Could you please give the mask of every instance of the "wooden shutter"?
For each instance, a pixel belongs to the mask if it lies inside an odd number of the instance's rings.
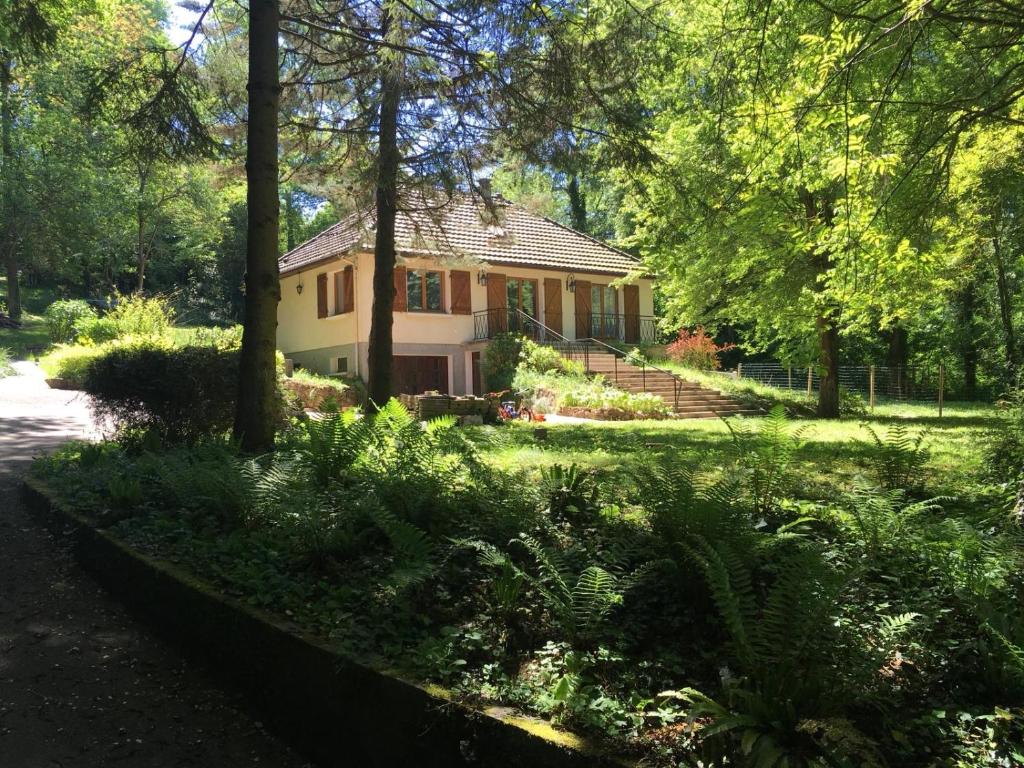
[[[544,324],[549,328],[559,334],[563,334],[562,309],[562,281],[558,278],[544,278]]]
[[[467,315],[472,313],[470,281],[470,275],[469,271],[453,270],[450,272],[451,294],[451,314],[458,314]]]
[[[396,266],[394,269],[394,287],[395,293],[394,300],[393,311],[398,312],[403,312],[407,311],[407,269],[403,266]]]
[[[326,273],[317,274],[317,318],[325,318],[328,314],[328,277]]]
[[[489,273],[487,279],[488,337],[493,338],[495,334],[506,332],[508,328],[508,320],[506,282],[506,278],[504,274]]]
[[[576,339],[590,338],[592,334],[591,327],[592,309],[591,302],[591,281],[576,280],[575,287]]]
[[[637,285],[625,285],[623,289],[624,315],[624,341],[628,343],[638,343],[640,339],[639,294],[639,289]]]
[[[347,265],[342,272],[342,295],[343,307],[342,311],[346,312],[350,312],[354,310],[354,270],[352,265]]]

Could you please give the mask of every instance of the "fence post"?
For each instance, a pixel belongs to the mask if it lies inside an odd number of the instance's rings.
[[[938,415],[941,417],[943,413],[944,387],[944,366],[940,361],[939,365],[938,380]]]
[[[871,410],[873,411],[876,403],[875,390],[875,380],[876,374],[874,365],[870,365],[869,370],[869,405]]]
[[[787,366],[787,388],[791,391],[793,387],[792,376],[792,366]]]
[[[807,371],[807,384],[806,391],[807,397],[809,400],[812,396],[812,370],[811,366],[808,366]]]
[[[741,380],[742,376],[742,362],[738,362],[737,364],[736,373],[736,378]]]

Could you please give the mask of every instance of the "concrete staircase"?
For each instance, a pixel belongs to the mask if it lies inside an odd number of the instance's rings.
[[[561,350],[564,356],[585,364],[589,373],[603,375],[609,383],[617,388],[637,393],[646,392],[660,396],[677,418],[709,418],[739,415],[758,415],[761,410],[720,392],[683,380],[669,372],[627,364],[623,359],[595,344],[587,345],[585,350],[578,344]]]

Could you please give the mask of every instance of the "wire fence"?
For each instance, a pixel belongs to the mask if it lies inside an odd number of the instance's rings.
[[[866,399],[905,401],[937,401],[944,386],[944,374],[940,366],[931,367],[919,366],[839,366],[839,383],[845,390],[862,395]],[[742,363],[731,373],[739,378],[749,379],[768,386],[804,392],[810,397],[820,389],[820,379],[815,366],[787,366],[776,363]]]

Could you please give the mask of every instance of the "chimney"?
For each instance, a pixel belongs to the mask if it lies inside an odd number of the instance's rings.
[[[487,205],[491,205],[492,196],[491,179],[488,177],[478,178],[477,185],[478,190]]]

